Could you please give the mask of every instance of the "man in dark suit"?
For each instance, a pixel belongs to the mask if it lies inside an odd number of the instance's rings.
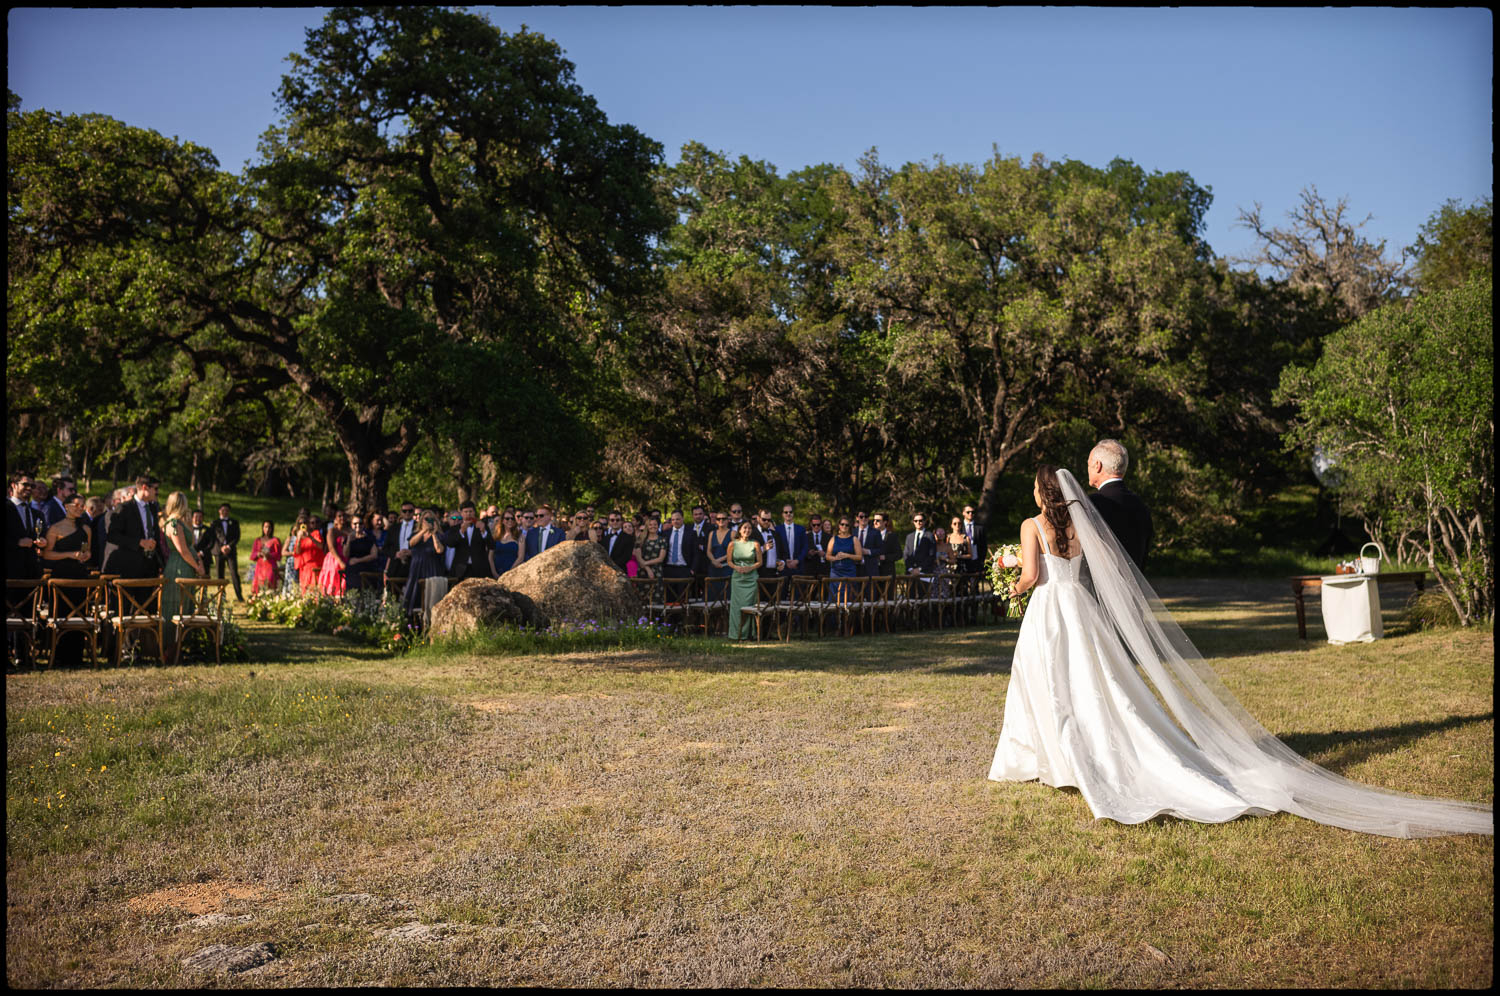
[[[194,509],[191,514],[191,520],[190,531],[192,535],[192,546],[202,559],[205,568],[212,563],[215,545],[216,533],[203,520],[202,510]]]
[[[788,578],[795,575],[807,573],[805,565],[808,551],[808,540],[806,530],[794,522],[794,508],[787,503],[782,510],[783,523],[776,529],[778,539],[785,547],[785,555],[780,573]]]
[[[622,513],[616,508],[610,512],[606,521],[606,528],[600,542],[609,558],[624,573],[634,551],[634,537],[623,531],[624,521]]]
[[[218,509],[218,519],[211,525],[209,530],[212,535],[212,549],[217,567],[217,579],[225,579],[226,566],[238,601],[243,602],[240,574],[237,561],[237,546],[241,537],[240,528],[237,522],[230,517],[231,506],[227,503],[222,503]]]
[[[565,531],[553,523],[553,510],[549,504],[543,504],[537,508],[535,515],[536,526],[526,537],[528,560],[564,541],[566,537]]]
[[[700,579],[705,578],[711,566],[708,553],[712,524],[708,521],[706,509],[700,503],[690,509],[692,519],[685,524],[691,535],[695,548],[693,564],[693,577]]]
[[[40,578],[40,566],[37,552],[46,542],[37,539],[35,513],[30,504],[34,481],[32,475],[21,472],[13,472],[9,479],[10,499],[7,503],[6,516],[6,559],[7,577],[18,579]]]
[[[762,566],[758,569],[757,574],[760,578],[773,579],[780,575],[780,565],[785,559],[785,551],[782,547],[769,509],[762,509],[750,516],[753,531],[752,538],[761,543],[764,550]]]
[[[828,568],[825,560],[826,550],[830,535],[825,529],[824,518],[815,512],[810,518],[806,533],[807,537],[806,559],[800,571],[804,576],[828,576]]]
[[[856,513],[854,534],[865,554],[857,569],[858,576],[875,576],[879,571],[879,562],[883,546],[883,542],[878,535],[878,530],[870,521],[868,513],[861,511]]]
[[[415,519],[415,502],[403,501],[399,508],[399,517],[388,526],[385,570],[387,579],[408,577],[411,557],[409,543],[412,535],[419,527]]]
[[[448,573],[454,584],[466,579],[491,577],[489,562],[490,545],[486,532],[478,520],[476,505],[471,501],[465,501],[460,505],[461,522],[450,529],[443,542],[453,550],[452,564]]]
[[[157,481],[144,475],[137,478],[132,494],[121,501],[106,517],[106,542],[103,572],[128,579],[148,578],[161,576],[162,554],[159,542],[159,511],[156,501]]]
[[[914,531],[907,536],[904,545],[904,562],[908,573],[917,572],[929,574],[935,573],[937,552],[935,535],[925,529],[925,516],[920,513],[913,516]]]
[[[960,569],[967,573],[981,573],[984,569],[988,552],[986,528],[974,520],[975,510],[973,504],[965,504],[962,514],[963,530],[969,541],[970,556],[961,562]]]
[[[900,540],[894,529],[894,523],[886,513],[877,513],[873,519],[881,544],[881,555],[878,571],[879,575],[894,576],[896,563],[902,553]]]
[[[87,499],[85,523],[90,530],[91,554],[88,566],[95,570],[99,570],[103,562],[106,523],[105,516],[108,507],[104,497],[94,496]]]
[[[67,476],[59,476],[52,479],[52,495],[43,505],[44,520],[47,528],[66,518],[65,507],[67,503],[77,491],[74,480]]]
[[[1088,497],[1139,570],[1143,570],[1144,561],[1150,547],[1154,532],[1150,513],[1143,501],[1125,486],[1123,477],[1128,466],[1128,454],[1124,446],[1116,440],[1106,439],[1098,442],[1088,457],[1088,477],[1090,486],[1098,489]]]

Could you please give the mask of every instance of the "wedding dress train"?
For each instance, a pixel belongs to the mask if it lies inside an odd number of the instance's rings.
[[[1082,553],[1070,559],[1053,554],[1040,524],[1043,562],[1016,642],[1002,730],[988,778],[999,781],[1039,780],[1052,787],[1076,786],[1095,816],[1133,825],[1163,814],[1213,824],[1243,816],[1287,812],[1348,829],[1397,837],[1493,832],[1492,808],[1462,802],[1424,798],[1357,784],[1301,758],[1252,719],[1182,634],[1067,471],[1058,471]]]

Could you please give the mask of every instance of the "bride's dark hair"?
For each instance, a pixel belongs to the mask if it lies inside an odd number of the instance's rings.
[[[1065,497],[1054,466],[1042,464],[1037,471],[1036,480],[1043,504],[1043,514],[1055,533],[1057,548],[1055,552],[1057,556],[1068,557],[1070,548],[1067,530],[1071,522],[1071,516],[1067,506],[1071,503]]]

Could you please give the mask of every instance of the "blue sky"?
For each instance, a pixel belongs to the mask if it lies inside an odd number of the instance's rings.
[[[1467,203],[1492,193],[1493,15],[1482,9],[612,7],[479,7],[498,27],[513,31],[523,23],[560,43],[577,68],[577,80],[614,121],[631,123],[663,144],[670,161],[686,141],[774,162],[784,173],[821,161],[850,166],[872,145],[889,166],[941,156],[951,162],[980,162],[992,154],[1080,159],[1100,167],[1118,155],[1152,170],[1185,170],[1215,194],[1206,236],[1219,256],[1248,251],[1250,234],[1235,224],[1238,209],[1260,201],[1268,219],[1280,222],[1308,183],[1331,200],[1346,196],[1355,219],[1375,215],[1363,231],[1398,253],[1435,209],[1451,197]],[[100,113],[210,147],[225,168],[238,170],[254,154],[257,137],[276,117],[273,94],[289,52],[302,49],[304,29],[322,20],[319,9],[208,8],[129,10],[11,9],[8,19],[9,85],[29,108]]]

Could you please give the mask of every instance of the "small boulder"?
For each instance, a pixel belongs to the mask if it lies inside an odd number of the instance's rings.
[[[475,578],[462,581],[439,600],[432,610],[431,633],[435,638],[461,636],[474,632],[476,627],[509,624],[544,630],[550,625],[549,619],[528,596],[511,590],[496,580],[484,578]]]
[[[270,962],[276,958],[275,948],[267,942],[243,947],[235,947],[227,945],[212,945],[182,959],[183,966],[193,970],[208,973],[236,973],[244,972]]]
[[[592,619],[601,622],[635,622],[641,615],[640,601],[627,576],[608,556],[601,544],[585,541],[565,541],[505,572],[504,583],[511,591],[528,596],[549,619],[582,622]]]

